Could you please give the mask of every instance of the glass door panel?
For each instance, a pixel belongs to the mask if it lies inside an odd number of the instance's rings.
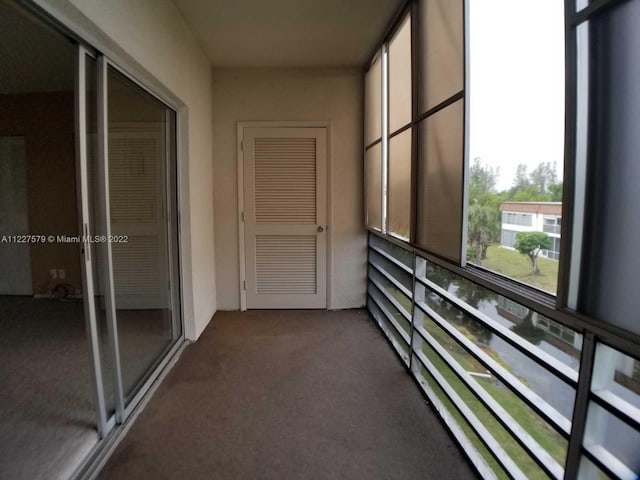
[[[81,241],[88,217],[85,199],[87,190],[85,130],[77,126],[85,123],[84,57],[80,47],[18,2],[0,0],[0,188],[0,270],[0,478],[22,479],[43,478],[68,478],[109,429],[103,413],[99,362],[92,303],[91,260]]]
[[[123,393],[127,404],[179,335],[179,303],[171,296],[172,248],[175,243],[175,231],[168,226],[176,224],[168,218],[175,209],[175,189],[170,187],[173,181],[174,151],[171,130],[175,128],[174,113],[163,104],[109,65],[107,71],[107,141],[109,210],[108,217],[114,303]]]

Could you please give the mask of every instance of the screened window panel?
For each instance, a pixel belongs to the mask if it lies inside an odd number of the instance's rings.
[[[412,135],[411,129],[408,129],[390,139],[389,147],[388,188],[388,231],[398,235],[408,240],[410,236],[411,226],[411,157]]]
[[[412,113],[411,50],[411,21],[410,16],[407,16],[389,43],[389,58],[388,63],[389,67],[389,132],[392,133],[412,121]]]
[[[420,56],[418,61],[420,69],[420,81],[419,85],[420,97],[419,105],[420,113],[424,113],[462,90],[464,82],[464,33],[463,0],[421,0],[419,4],[420,21]]]
[[[382,112],[381,104],[382,102],[382,74],[381,57],[379,56],[374,62],[365,76],[365,144],[368,145],[381,138]]]
[[[366,224],[370,227],[381,230],[382,220],[382,215],[381,211],[382,205],[382,183],[381,144],[379,143],[366,151],[365,163],[366,179]]]
[[[417,229],[417,243],[429,251],[459,263],[461,251],[463,178],[463,140],[464,102],[460,100],[420,122],[419,133]]]
[[[591,240],[583,244],[588,253],[583,263],[582,308],[589,314],[603,321],[640,334],[640,324],[637,320],[640,307],[637,282],[640,260],[637,250],[637,240],[640,236],[640,214],[637,208],[628,208],[640,204],[640,164],[638,157],[640,138],[637,134],[637,126],[640,121],[640,94],[637,81],[640,75],[640,58],[637,53],[640,42],[640,1],[634,0],[620,4],[607,13],[590,22],[590,44],[595,51],[590,86],[594,95],[589,106],[594,134],[590,136],[591,168],[587,197],[592,200],[587,202],[585,219],[588,225],[586,233]]]

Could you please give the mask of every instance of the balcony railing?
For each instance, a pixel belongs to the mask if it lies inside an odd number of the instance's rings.
[[[556,234],[560,234],[561,232],[561,226],[559,225],[552,225],[544,224],[543,227],[543,232],[548,233]]]
[[[552,250],[543,250],[542,249],[541,254],[547,258],[555,260],[559,260],[560,256],[560,253]]]
[[[370,234],[368,308],[407,368],[483,478],[569,478],[570,472],[579,472],[580,479],[605,477],[632,478],[640,469],[640,361],[595,341],[584,342],[583,334],[497,294],[377,235]],[[578,385],[588,384],[588,408],[579,425],[574,425]],[[594,366],[583,373],[580,366],[590,363]]]

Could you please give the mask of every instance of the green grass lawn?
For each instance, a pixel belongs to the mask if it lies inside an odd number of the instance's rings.
[[[561,436],[512,392],[493,379],[477,377],[476,381],[549,453],[563,466],[565,458],[567,446],[566,440]],[[515,462],[529,478],[546,478],[546,476],[531,458],[504,428],[497,422],[493,416],[458,378],[450,368],[429,347],[425,347],[424,352],[447,381],[474,412],[480,420],[495,437]],[[451,337],[431,322],[427,322],[426,327],[429,332],[448,352],[463,369],[469,372],[485,372],[484,368],[458,345]]]
[[[555,294],[557,290],[558,262],[547,258],[538,257],[538,264],[541,274],[533,276],[531,266],[529,259],[525,256],[515,251],[495,245],[493,245],[487,249],[487,258],[481,262],[481,265],[486,268],[502,274],[521,282]]]

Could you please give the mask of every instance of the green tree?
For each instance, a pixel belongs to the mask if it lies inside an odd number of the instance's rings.
[[[510,195],[515,195],[518,191],[524,190],[531,187],[531,182],[528,175],[527,168],[526,164],[518,164],[512,187],[509,191]]]
[[[470,168],[469,187],[469,204],[467,242],[468,240],[467,258],[478,263],[485,259],[487,249],[491,244],[499,239],[500,229],[500,213],[499,208],[501,201],[496,191],[496,185],[500,169],[483,165],[480,158],[475,158]]]
[[[469,206],[467,238],[470,248],[468,248],[468,259],[478,261],[486,260],[486,252],[491,243],[498,240],[500,233],[500,213],[497,208],[487,205],[480,205],[477,201]]]
[[[530,185],[522,187],[515,191],[512,190],[510,194],[509,200],[514,201],[520,202],[525,201],[531,201],[542,202],[551,201],[551,195],[547,193],[541,192],[533,185]]]
[[[511,201],[561,201],[563,184],[558,179],[555,162],[541,162],[532,172],[528,173],[526,164],[519,164],[515,176],[512,187],[507,191],[506,200]]]
[[[471,202],[477,201],[482,204],[485,204],[491,195],[495,194],[495,189],[499,172],[499,168],[493,168],[482,164],[481,159],[477,157],[474,160],[470,168],[469,187],[469,198]]]
[[[535,275],[541,274],[537,264],[537,258],[540,250],[551,248],[551,240],[549,236],[543,232],[535,231],[533,232],[521,232],[516,235],[516,239],[514,247],[518,252],[528,257],[532,266],[532,274]]]
[[[519,323],[515,324],[509,329],[512,331],[535,345],[539,345],[544,338],[545,335],[543,330],[534,325],[533,320],[534,313],[532,310],[528,310],[526,317]]]
[[[550,185],[558,183],[556,164],[549,162],[542,162],[530,173],[529,178],[530,182],[539,193],[550,193]]]
[[[564,183],[561,182],[557,183],[552,183],[548,185],[548,187],[549,193],[551,197],[551,201],[557,202],[561,202],[562,201],[563,189],[563,184]]]

